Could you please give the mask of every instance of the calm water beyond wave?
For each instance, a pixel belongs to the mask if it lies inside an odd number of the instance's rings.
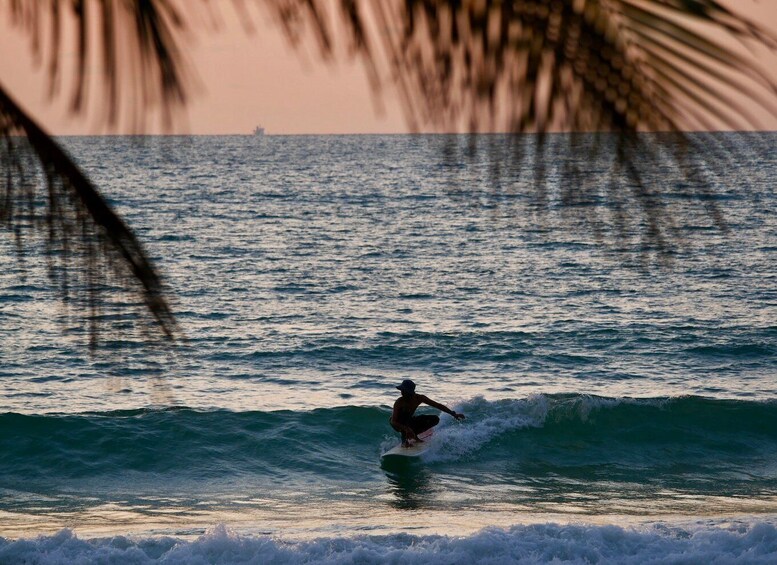
[[[523,171],[492,173],[499,136],[480,138],[482,157],[460,162],[445,156],[445,136],[390,136],[70,138],[62,141],[138,233],[165,276],[184,337],[176,347],[109,336],[102,350],[90,357],[83,334],[29,254],[22,279],[12,237],[0,242],[0,563],[317,563],[710,562],[774,563],[777,558],[777,220],[775,134],[707,134],[699,142],[727,140],[747,149],[747,158],[715,174],[713,194],[696,201],[670,167],[652,171],[645,183],[661,189],[666,253],[644,238],[650,222],[638,201],[625,201],[616,209],[599,200],[563,207],[560,194],[579,179],[550,171],[550,190],[540,197]],[[444,415],[434,444],[421,461],[382,463],[379,455],[398,440],[387,423],[397,383],[414,378],[419,391],[468,415],[462,424]],[[562,157],[592,171],[599,166],[571,151]],[[727,228],[712,220],[711,207],[721,210]]]

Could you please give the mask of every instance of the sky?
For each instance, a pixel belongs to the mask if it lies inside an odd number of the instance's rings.
[[[223,29],[200,32],[188,44],[188,56],[198,80],[184,119],[176,122],[176,133],[207,134],[236,134],[252,132],[255,126],[262,124],[270,134],[343,133],[401,133],[407,130],[401,107],[389,91],[377,96],[370,87],[360,61],[343,58],[326,64],[312,48],[294,50],[275,24],[262,14],[256,14],[256,31],[247,32],[228,18],[234,14],[225,9]],[[68,110],[68,95],[50,100],[45,66],[35,62],[31,52],[29,36],[0,17],[0,81],[23,107],[55,135],[78,135],[100,133],[103,129],[95,116],[73,116]],[[152,124],[151,132],[161,129]]]
[[[264,126],[269,134],[378,133],[401,133],[409,131],[398,98],[391,90],[384,90],[378,95],[371,90],[360,62],[341,57],[334,63],[323,63],[313,49],[294,50],[267,16],[257,15],[255,33],[247,33],[229,21],[228,13],[222,30],[198,33],[196,40],[189,44],[189,56],[198,77],[199,86],[187,107],[185,118],[177,121],[173,133],[208,134],[248,134],[258,125]],[[78,135],[102,133],[106,130],[96,116],[74,116],[68,110],[68,96],[49,99],[45,69],[33,60],[28,36],[18,29],[9,27],[5,18],[0,18],[0,81],[24,107],[49,131],[56,135]],[[746,9],[759,21],[777,31],[777,0],[752,0]],[[777,68],[776,54],[762,53],[761,57],[766,68]],[[777,129],[777,119],[764,117],[764,129]],[[147,131],[160,133],[160,126],[151,125]],[[122,126],[115,133],[127,133]],[[745,0],[738,0],[740,8]]]

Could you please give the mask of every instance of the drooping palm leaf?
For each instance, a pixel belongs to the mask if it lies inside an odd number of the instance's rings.
[[[645,180],[646,167],[664,165],[668,150],[674,167],[720,228],[725,224],[709,192],[710,165],[735,158],[735,148],[720,140],[700,148],[698,139],[682,135],[683,130],[758,124],[751,106],[775,115],[775,80],[745,51],[729,47],[727,41],[752,42],[774,49],[777,44],[773,32],[712,0],[255,0],[275,17],[293,42],[312,35],[324,55],[331,57],[341,43],[363,58],[372,84],[378,89],[388,81],[397,87],[411,128],[465,131],[537,132],[529,149],[523,139],[512,138],[497,147],[484,140],[452,141],[446,153],[451,160],[491,160],[495,187],[503,181],[501,170],[519,171],[509,180],[523,182],[528,174],[538,202],[551,197],[546,183],[555,167],[576,183],[554,188],[560,201],[572,207],[606,198],[615,231],[626,234],[622,198],[635,198],[644,212],[645,245],[663,247],[674,228],[658,189]],[[168,122],[176,106],[186,102],[191,76],[186,73],[179,42],[200,4],[221,10],[225,2],[177,2],[165,0],[0,0],[0,13],[30,32],[33,48],[46,63],[53,95],[68,84],[74,112],[102,99],[105,122],[118,123],[123,117],[139,130],[150,107],[157,105]],[[106,209],[89,205],[94,190],[66,157],[5,95],[6,105],[0,109],[0,137],[6,149],[0,162],[8,179],[1,222],[14,234],[31,226],[17,219],[18,200],[30,202],[39,195],[22,180],[29,167],[11,135],[27,135],[27,149],[46,174],[48,211],[46,224],[51,242],[79,240],[98,256],[111,247],[125,269],[140,281],[148,304],[165,329],[173,327],[155,276],[148,277],[147,261],[123,224],[99,217]],[[606,157],[605,173],[580,169],[561,158],[571,148],[589,152],[591,163]],[[60,55],[68,19],[75,25],[76,58],[72,69],[66,69]],[[612,132],[587,138],[573,136],[560,141],[543,134],[552,130]],[[634,137],[636,131],[667,131],[672,138]],[[78,210],[77,221],[64,218],[66,205]],[[601,232],[602,217],[589,217],[594,232]],[[86,68],[98,60],[97,80]],[[701,152],[709,156],[706,162],[693,158]],[[505,167],[506,159],[523,166]]]
[[[265,0],[292,40],[314,34],[325,55],[330,56],[344,33],[352,50],[363,56],[375,84],[390,82],[398,88],[409,123],[417,130],[531,132],[538,134],[530,141],[508,136],[498,149],[482,140],[463,145],[453,140],[447,153],[454,162],[493,162],[493,185],[531,183],[539,200],[553,198],[564,205],[585,210],[595,231],[600,232],[607,213],[617,237],[626,235],[623,197],[636,202],[642,216],[631,221],[642,226],[643,248],[667,251],[678,233],[669,207],[662,198],[664,189],[649,182],[651,169],[674,166],[679,183],[719,228],[726,230],[724,216],[713,198],[713,182],[721,169],[738,158],[743,147],[726,139],[685,135],[686,131],[718,129],[750,129],[762,126],[760,115],[777,116],[777,81],[748,49],[753,45],[777,48],[775,32],[714,0],[411,0],[376,2],[365,0]],[[605,163],[604,170],[583,170],[565,158],[572,151],[585,151],[590,163]],[[545,131],[596,132],[587,141],[580,137],[549,138]],[[501,173],[505,159],[524,165],[510,179]],[[570,181],[564,186],[547,187],[551,169]],[[633,135],[637,132],[664,132],[668,135]],[[606,205],[580,207],[581,203],[602,202]],[[478,144],[492,149],[478,152]]]
[[[747,97],[722,109],[691,104],[717,122],[734,117],[743,128],[750,122],[749,102],[776,116],[777,81],[752,55],[735,48],[734,42],[752,42],[774,49],[777,45],[774,32],[713,0],[412,0],[377,2],[362,0],[264,0],[292,39],[314,33],[324,53],[330,55],[339,35],[347,34],[350,47],[366,58],[371,68],[388,69],[390,79],[401,89],[409,122],[420,129],[521,132],[555,130],[578,131],[684,131],[700,128],[701,122],[680,111],[678,104],[689,101],[687,92],[700,88],[719,101],[732,87]],[[675,84],[665,83],[667,67],[678,76]]]
[[[185,19],[177,3],[166,0],[74,0],[67,2],[59,0],[4,0],[0,1],[0,15],[28,33],[34,55],[45,64],[52,97],[61,94],[70,97],[71,111],[99,110],[101,121],[111,127],[120,123],[125,130],[142,132],[150,112],[155,109],[160,112],[164,125],[171,125],[175,111],[186,103],[194,80],[182,51],[181,42],[187,32]],[[63,57],[63,53],[75,52],[75,57]]]
[[[137,288],[144,303],[166,335],[172,338],[176,326],[174,318],[165,298],[161,281],[137,238],[111,208],[94,186],[57,143],[21,110],[0,85],[0,138],[3,142],[0,152],[0,169],[4,174],[4,191],[0,206],[0,222],[16,233],[20,253],[24,252],[24,231],[31,229],[45,232],[50,275],[59,282],[65,296],[69,295],[71,276],[83,279],[76,287],[87,295],[80,301],[87,306],[90,316],[91,344],[96,346],[98,334],[96,322],[104,304],[99,295],[105,281],[113,275],[125,288]]]
[[[138,240],[58,143],[30,118],[0,82],[0,170],[5,184],[0,203],[0,225],[16,238],[20,258],[27,250],[25,243],[31,233],[45,234],[50,275],[58,282],[65,298],[77,303],[89,320],[91,344],[97,344],[99,313],[108,307],[102,296],[107,281],[114,280],[125,290],[137,289],[145,306],[165,335],[172,337],[177,328],[159,277]],[[71,110],[77,113],[98,106],[103,123],[141,131],[151,110],[158,109],[164,123],[169,125],[176,111],[185,103],[191,82],[179,44],[185,29],[182,17],[169,0],[75,0],[67,3],[56,0],[8,0],[0,3],[0,15],[29,32],[34,53],[45,62],[52,95],[62,94],[63,84],[70,88]],[[61,51],[73,47],[76,54],[72,68],[64,68]],[[64,45],[65,39],[72,39],[73,45]],[[72,284],[72,278],[80,278],[79,284]]]

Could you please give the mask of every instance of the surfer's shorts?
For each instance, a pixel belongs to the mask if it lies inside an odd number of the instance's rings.
[[[421,433],[437,425],[441,419],[436,415],[420,415],[411,417],[409,424],[408,424],[413,430],[417,434]]]

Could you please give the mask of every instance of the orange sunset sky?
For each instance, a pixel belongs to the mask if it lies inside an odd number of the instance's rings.
[[[188,44],[189,57],[200,84],[188,106],[184,119],[177,123],[172,133],[211,134],[248,134],[257,125],[263,125],[269,134],[372,133],[402,133],[408,131],[398,99],[390,89],[383,90],[378,99],[371,90],[360,62],[342,56],[334,63],[323,63],[313,47],[309,46],[301,51],[294,51],[267,15],[257,11],[255,15],[255,32],[247,33],[238,26],[231,10],[226,9],[221,30],[199,32]],[[43,66],[33,61],[29,37],[19,29],[10,27],[3,0],[0,0],[0,83],[49,131],[56,135],[78,135],[104,132],[95,116],[73,116],[68,112],[67,93],[51,101],[47,94],[47,81]],[[777,0],[738,0],[729,3],[777,33]],[[757,54],[767,72],[777,68],[777,55],[764,51]],[[777,130],[777,119],[764,114],[762,129]],[[162,131],[153,124],[147,130],[152,133]],[[120,126],[112,132],[123,133],[125,128]],[[62,52],[63,61],[69,54]]]

